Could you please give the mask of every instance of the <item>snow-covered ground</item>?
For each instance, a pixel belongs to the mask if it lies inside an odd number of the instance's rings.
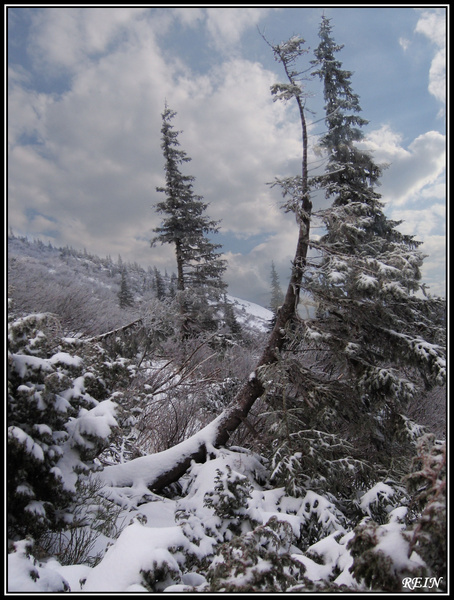
[[[240,537],[246,550],[254,549],[246,558],[241,546],[231,547],[231,559],[244,566],[241,576],[243,583],[249,584],[274,569],[278,573],[282,561],[304,572],[304,585],[321,582],[347,586],[350,591],[364,592],[366,588],[355,580],[350,570],[353,560],[348,544],[354,536],[352,528],[328,495],[323,496],[309,489],[298,498],[287,495],[284,488],[272,487],[269,467],[264,458],[244,449],[236,448],[215,450],[211,445],[212,423],[176,447],[108,467],[96,475],[109,507],[118,518],[110,531],[81,531],[71,544],[90,544],[89,557],[93,560],[57,560],[56,556],[46,557],[27,540],[19,540],[8,557],[6,588],[11,593],[43,593],[68,591],[81,594],[112,593],[200,593],[210,591],[210,573],[227,571],[225,585],[235,585],[234,569],[221,549]],[[411,552],[407,536],[403,535],[406,506],[393,505],[396,490],[388,483],[379,482],[356,498],[366,527],[379,503],[386,503],[387,521],[371,532],[377,540],[376,548],[399,573],[417,573],[423,563],[417,553]],[[58,465],[60,475],[68,490],[75,482],[74,468],[80,458],[69,446],[71,440],[77,441],[82,448],[96,438],[107,439],[116,426],[115,397],[111,400],[93,403],[91,410],[83,409],[67,428],[70,436]],[[180,481],[181,487],[171,498],[152,493],[147,487],[155,476],[177,460],[183,446],[190,452],[201,437],[211,456],[204,464],[194,464]],[[81,364],[81,358],[60,350],[48,359],[26,353],[12,355],[14,367],[21,379],[38,371],[42,374],[77,371]],[[269,329],[273,313],[264,307],[229,295],[238,321],[246,327],[264,332]],[[20,427],[12,427],[9,434],[25,447],[35,460],[42,461],[42,450]],[[84,378],[75,376],[71,386],[59,399],[61,409],[73,396],[89,399],[84,390]],[[305,540],[314,538],[313,527],[317,529],[316,542],[308,546]],[[47,425],[38,423],[35,427],[43,434]],[[39,502],[30,500],[35,512],[40,510]],[[159,370],[163,366],[156,362],[153,367]]]
[[[173,499],[162,497],[150,492],[144,484],[146,465],[139,460],[121,465],[130,474],[122,481],[131,484],[126,487],[115,487],[115,480],[108,468],[103,477],[111,485],[107,488],[118,503],[123,503],[123,511],[119,516],[121,533],[113,540],[100,534],[93,549],[102,557],[94,567],[84,564],[62,565],[54,558],[39,561],[27,554],[25,541],[18,542],[15,552],[8,555],[8,592],[41,592],[70,591],[74,593],[143,592],[172,593],[209,591],[207,578],[214,569],[223,568],[225,558],[219,550],[223,542],[230,542],[240,530],[244,539],[256,539],[255,551],[243,556],[241,546],[232,555],[247,566],[241,575],[243,583],[255,582],[260,574],[278,568],[281,559],[302,570],[307,585],[327,581],[359,591],[366,589],[354,579],[350,571],[353,561],[348,545],[354,534],[344,528],[341,514],[329,500],[310,490],[300,498],[287,496],[283,488],[263,487],[257,482],[266,478],[266,466],[260,456],[240,448],[213,450],[213,458],[202,464],[194,464],[182,481],[182,493]],[[377,530],[380,551],[405,573],[424,565],[420,558],[414,551],[409,557],[409,540],[403,536],[405,508],[399,507],[389,512],[389,521]],[[366,518],[383,493],[389,498],[394,492],[388,485],[378,484],[358,500]],[[294,545],[308,527],[313,527],[314,519],[320,529],[318,541],[304,551]],[[235,504],[232,481],[245,493],[241,505]],[[233,499],[232,509],[219,512],[219,503],[223,496]],[[273,535],[274,544],[271,563],[266,535]],[[225,585],[235,584],[234,569],[225,579]],[[196,565],[208,558],[203,575]],[[144,460],[154,462],[152,455]],[[266,551],[267,559],[260,554]]]
[[[266,331],[269,329],[269,325],[273,317],[273,313],[269,310],[257,304],[228,295],[227,296],[228,301],[233,304],[235,311],[235,316],[240,323],[248,325],[261,331]]]
[[[308,580],[317,581],[333,573],[335,569],[340,571],[339,582],[355,586],[355,582],[348,570],[352,560],[345,546],[352,535],[346,532],[338,520],[335,507],[313,491],[299,499],[286,496],[282,488],[267,490],[256,483],[257,475],[263,474],[265,467],[256,455],[243,451],[220,450],[213,459],[203,464],[195,464],[184,482],[185,494],[175,500],[148,493],[149,500],[130,509],[127,523],[116,541],[104,539],[104,556],[97,566],[79,565],[61,565],[53,558],[48,561],[38,561],[26,556],[24,543],[18,544],[17,551],[9,555],[8,591],[55,591],[66,586],[73,592],[147,592],[143,574],[147,572],[156,577],[156,591],[176,592],[203,592],[206,588],[206,578],[195,570],[188,572],[184,565],[191,559],[213,558],[217,545],[233,537],[229,530],[233,523],[227,518],[221,519],[215,509],[207,503],[207,498],[219,498],[219,480],[239,480],[250,492],[241,517],[245,533],[253,526],[265,526],[273,518],[279,521],[298,538],[300,531],[313,512],[326,527],[324,543],[315,548],[311,558],[292,546],[289,553],[304,566]],[[133,494],[137,493],[136,502],[147,491],[143,484],[140,471],[131,464],[132,484],[129,488],[112,488],[112,492],[128,497],[129,505],[133,504]],[[30,575],[31,570],[35,570],[35,582]],[[264,568],[265,562],[261,567],[259,559],[257,569]],[[314,561],[315,554],[321,558]]]

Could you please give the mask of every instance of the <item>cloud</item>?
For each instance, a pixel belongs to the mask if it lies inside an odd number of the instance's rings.
[[[114,41],[118,40],[122,32],[145,13],[146,9],[142,8],[130,8],[124,7],[107,9],[99,7],[69,8],[65,10],[49,7],[33,14],[33,32],[30,40],[29,51],[35,62],[51,69],[63,68],[80,70],[90,57],[99,56],[106,52]]]
[[[430,235],[425,238],[421,251],[427,255],[421,271],[422,275],[422,281],[428,284],[429,289],[428,292],[435,296],[446,297],[446,237],[442,235]]]
[[[417,137],[405,147],[401,135],[391,129],[387,124],[377,130],[370,132],[364,142],[364,147],[373,153],[374,158],[379,164],[384,163],[389,165],[383,174],[380,192],[388,205],[399,206],[417,202],[432,195],[440,199],[440,194],[444,194],[443,182],[446,162],[446,137],[437,131],[429,131]]]
[[[420,251],[427,255],[422,271],[423,281],[430,285],[430,293],[443,296],[445,292],[445,267],[446,263],[445,248],[446,243],[445,236],[441,234],[446,229],[446,186],[445,182],[446,148],[445,136],[435,131],[429,131],[417,137],[405,146],[402,136],[386,125],[368,134],[364,144],[367,149],[373,152],[374,158],[378,163],[388,163],[389,167],[384,172],[381,180],[382,184],[378,191],[382,194],[382,199],[385,203],[385,212],[390,219],[403,222],[398,227],[403,233],[414,236],[416,240],[423,242]]]
[[[10,129],[9,183],[10,223],[17,234],[30,233],[58,245],[74,245],[102,255],[109,254],[171,270],[174,266],[173,248],[165,246],[150,251],[149,242],[160,219],[152,207],[161,197],[155,190],[164,177],[160,127],[165,98],[177,114],[174,123],[182,147],[193,160],[184,167],[184,172],[195,176],[194,190],[209,202],[209,217],[222,220],[222,231],[238,238],[261,234],[271,235],[285,225],[286,217],[279,208],[279,193],[265,184],[276,176],[291,171],[300,151],[299,131],[289,119],[289,108],[273,102],[269,90],[275,76],[258,63],[239,58],[228,59],[206,74],[195,73],[180,61],[168,55],[156,32],[157,19],[128,11],[123,19],[111,14],[96,39],[94,25],[101,14],[87,9],[46,10],[34,20],[32,43],[42,63],[71,73],[69,88],[60,94],[36,92],[27,85],[27,75],[12,68],[9,91]],[[25,218],[31,208],[39,210],[40,218]],[[166,26],[173,13],[155,17]],[[231,25],[237,11],[227,13]],[[245,264],[253,265],[252,258],[245,257]],[[239,26],[242,31],[246,26],[246,19]],[[272,262],[270,252],[263,255]],[[121,43],[115,43],[121,31]]]
[[[207,21],[206,22],[207,30],[216,49],[223,51],[234,48],[239,42],[244,32],[252,27],[254,28],[270,11],[276,9],[255,7],[256,8],[231,8],[233,7],[223,8],[206,8]]]
[[[445,226],[446,208],[444,204],[438,203],[432,203],[427,208],[423,208],[419,210],[410,209],[394,209],[391,213],[393,219],[403,221],[399,228],[404,233],[410,235],[414,235],[417,240],[422,240],[426,241],[430,236],[437,235],[441,232],[445,232]]]
[[[438,49],[432,61],[429,73],[429,91],[438,100],[444,104],[446,101],[446,17],[444,9],[423,9],[416,25],[415,31],[427,37]]]
[[[164,180],[160,127],[165,99],[177,115],[174,122],[181,146],[193,160],[184,166],[184,173],[195,176],[194,191],[209,203],[208,215],[221,222],[221,230],[230,244],[225,249],[230,266],[227,275],[233,294],[268,303],[270,264],[273,259],[284,285],[288,275],[296,237],[294,221],[279,208],[281,201],[279,190],[266,185],[275,178],[300,172],[301,143],[298,116],[291,106],[272,102],[269,88],[277,77],[261,64],[224,50],[232,49],[269,9],[118,9],[72,8],[62,9],[48,8],[34,12],[30,38],[25,41],[34,57],[33,74],[16,65],[10,69],[9,94],[9,222],[16,234],[40,237],[57,245],[69,245],[102,255],[110,254],[172,272],[175,268],[174,250],[168,245],[150,249],[149,241],[160,220],[153,207],[162,197],[155,190]],[[444,136],[436,132],[427,132],[407,143],[387,126],[371,133],[366,142],[378,161],[390,162],[380,190],[390,210],[422,209],[443,196]],[[176,22],[185,27],[186,44],[202,30],[222,52],[208,71],[192,70],[183,55],[169,50],[169,38]],[[66,85],[57,93],[44,85],[34,89],[37,80],[62,76]],[[239,252],[233,241],[262,235],[264,239],[249,251]]]
[[[291,216],[287,216],[286,228],[269,236],[262,242],[256,245],[250,252],[243,254],[232,252],[225,253],[229,266],[226,277],[230,293],[235,296],[242,298],[253,298],[255,302],[267,307],[270,301],[271,283],[271,265],[273,261],[284,292],[290,274],[291,262],[294,258],[295,248],[298,232],[296,224]]]
[[[407,50],[410,45],[410,41],[406,38],[402,37],[397,41],[399,41],[399,45],[403,48],[404,52]]]

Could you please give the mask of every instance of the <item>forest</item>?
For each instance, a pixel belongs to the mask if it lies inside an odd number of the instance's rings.
[[[270,267],[270,300],[267,308],[230,296],[224,278],[227,265],[215,237],[222,225],[208,217],[209,204],[196,193],[174,110],[166,102],[162,115],[161,143],[166,185],[156,188],[155,208],[162,220],[150,245],[170,244],[175,252],[175,272],[171,274],[108,256],[104,258],[66,246],[59,248],[9,232],[8,245],[7,467],[6,472],[8,549],[7,592],[95,593],[394,593],[447,591],[446,414],[446,300],[430,294],[420,276],[424,258],[417,240],[398,231],[400,223],[387,218],[378,188],[383,167],[360,147],[366,122],[351,84],[351,73],[343,68],[329,18],[321,18],[318,47],[310,54],[299,35],[277,45],[263,39],[282,69],[282,81],[271,86],[273,101],[295,103],[301,127],[301,172],[269,183],[282,192],[282,210],[293,214],[299,229],[288,283],[283,291],[273,263]],[[310,177],[307,162],[307,78],[319,80],[325,104],[324,133],[318,142],[326,158],[325,171]],[[313,193],[323,193],[330,204],[321,211],[313,207]],[[311,310],[301,308],[309,297]]]

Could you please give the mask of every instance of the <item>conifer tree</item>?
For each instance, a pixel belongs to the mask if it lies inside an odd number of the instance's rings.
[[[233,306],[229,301],[226,294],[224,294],[223,304],[223,308],[224,322],[227,327],[234,336],[241,336],[241,326],[236,317],[235,312]]]
[[[415,240],[398,232],[398,224],[386,218],[376,189],[380,171],[369,155],[358,150],[359,133],[350,131],[362,123],[355,114],[359,108],[357,102],[336,108],[345,126],[342,139],[338,143],[327,121],[328,133],[324,140],[329,162],[327,174],[314,182],[321,186],[325,181],[334,205],[329,210],[317,212],[326,226],[326,235],[316,242],[309,239],[311,221],[313,217],[307,168],[307,134],[301,73],[294,65],[304,52],[303,40],[295,36],[286,42],[272,47],[276,59],[283,65],[288,81],[271,86],[275,99],[295,99],[300,113],[302,130],[302,175],[276,180],[286,200],[285,209],[294,212],[299,228],[298,238],[289,285],[275,324],[254,371],[216,422],[213,446],[224,445],[232,433],[246,418],[255,401],[260,397],[275,409],[274,423],[271,427],[274,455],[272,463],[276,481],[282,476],[290,481],[290,492],[300,494],[305,488],[325,492],[331,486],[339,486],[344,502],[354,508],[358,491],[369,483],[367,479],[390,473],[395,467],[393,459],[404,457],[406,427],[405,404],[422,386],[443,383],[445,375],[444,329],[434,315],[442,313],[441,300],[418,296],[422,256]],[[162,489],[184,474],[192,460],[203,461],[208,453],[202,441],[188,454],[182,446],[173,465],[150,483],[153,489]],[[316,318],[302,321],[296,312],[301,289],[312,294],[318,307]],[[342,97],[347,88],[351,96],[349,76],[338,76],[342,84],[328,93]],[[320,49],[317,56],[318,72],[323,73],[325,56]],[[340,181],[329,178],[344,167],[346,176]],[[309,244],[319,253],[318,258],[308,257]],[[342,153],[344,165],[334,159]],[[321,33],[326,37],[326,20]],[[327,54],[326,63],[333,59]]]
[[[356,201],[366,202],[373,207],[373,200],[378,200],[379,196],[373,192],[373,186],[377,184],[382,171],[367,153],[360,150],[354,143],[364,138],[361,128],[369,122],[358,115],[361,111],[358,95],[353,92],[350,80],[353,72],[341,69],[342,63],[336,59],[336,53],[343,49],[343,45],[337,45],[331,36],[330,20],[323,15],[319,33],[320,42],[314,53],[316,58],[311,62],[318,68],[312,73],[322,80],[324,93],[326,134],[321,138],[320,145],[328,151],[328,163],[323,180],[323,184],[327,198],[333,198],[334,205],[349,204]]]
[[[179,132],[174,130],[172,121],[176,113],[166,106],[162,116],[162,148],[165,161],[165,186],[156,188],[158,192],[165,193],[165,200],[156,204],[156,211],[164,216],[160,226],[154,229],[156,236],[151,243],[153,247],[157,242],[174,244],[177,266],[177,290],[182,298],[181,304],[185,327],[191,319],[190,313],[203,306],[206,315],[209,311],[208,299],[219,301],[222,293],[226,286],[222,278],[226,265],[219,252],[221,245],[212,242],[209,236],[218,233],[218,222],[210,219],[206,214],[207,205],[201,196],[195,194],[193,190],[194,177],[181,173],[181,166],[191,160],[184,151],[179,148],[180,144],[178,140]]]
[[[358,116],[360,109],[358,97],[351,89],[351,73],[342,69],[335,55],[341,48],[332,40],[330,21],[324,17],[320,29],[320,43],[315,52],[316,73],[323,81],[327,131],[320,142],[327,152],[327,172],[314,181],[325,188],[327,197],[332,199],[332,207],[317,213],[325,227],[325,236],[310,245],[319,255],[312,261],[313,267],[305,271],[303,287],[316,299],[318,309],[316,318],[302,323],[300,332],[294,331],[292,347],[305,353],[281,370],[283,378],[275,377],[273,393],[282,406],[282,393],[286,394],[286,427],[297,448],[311,438],[310,430],[324,431],[327,436],[336,435],[336,454],[340,448],[339,433],[344,440],[344,458],[353,454],[360,460],[372,457],[386,469],[397,455],[404,456],[405,407],[422,388],[443,383],[445,377],[444,330],[441,322],[433,317],[441,311],[442,300],[420,296],[420,271],[424,257],[418,249],[420,243],[398,231],[398,223],[386,218],[377,188],[381,171],[369,154],[356,145],[364,137],[361,128],[367,122]],[[315,474],[320,467],[326,460],[310,468]],[[337,459],[332,465],[353,464]],[[325,440],[321,447],[325,453],[329,446]],[[309,469],[301,468],[307,479]],[[308,400],[301,404],[301,395]],[[293,419],[293,429],[288,424]]]
[[[320,141],[327,154],[326,172],[308,183],[324,188],[333,206],[312,215],[322,220],[326,234],[310,244],[315,253],[303,275],[302,289],[312,296],[318,308],[315,318],[302,321],[290,330],[279,362],[264,372],[267,382],[267,400],[275,410],[275,440],[272,460],[275,482],[297,496],[309,488],[324,492],[336,492],[349,505],[357,492],[385,473],[395,475],[405,473],[413,451],[411,429],[405,413],[408,403],[425,388],[443,383],[445,378],[444,335],[441,300],[421,296],[420,272],[424,257],[418,249],[420,243],[399,232],[398,223],[386,218],[377,188],[382,169],[356,144],[364,137],[361,129],[367,122],[357,114],[361,111],[358,96],[352,92],[351,72],[343,70],[335,55],[342,48],[332,40],[329,19],[323,18],[320,30],[320,43],[315,52],[315,73],[323,82],[327,131]]]
[[[278,310],[282,303],[284,298],[284,295],[281,288],[278,274],[275,267],[274,261],[272,261],[271,266],[271,291],[270,308],[275,316]]]
[[[154,272],[154,281],[155,285],[156,295],[159,300],[163,300],[164,299],[166,295],[165,284],[162,276],[160,272],[157,268],[158,267],[154,267],[153,274]]]
[[[119,304],[120,308],[124,308],[133,306],[134,301],[134,297],[129,288],[126,276],[126,270],[124,266],[121,271],[121,280],[120,289],[118,294]]]
[[[77,342],[73,339],[62,337],[61,325],[56,316],[48,313],[39,313],[13,320],[8,326],[8,395],[7,402],[8,438],[8,536],[14,540],[29,534],[36,540],[52,532],[65,530],[76,524],[71,519],[71,512],[79,498],[79,492],[89,473],[96,469],[94,461],[108,445],[110,439],[118,428],[114,415],[116,408],[111,399],[111,389],[129,381],[130,375],[125,359],[106,361],[105,351],[95,344]]]

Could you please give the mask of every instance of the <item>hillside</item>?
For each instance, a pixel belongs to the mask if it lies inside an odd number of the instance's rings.
[[[334,432],[309,426],[289,432],[295,411],[331,416],[317,398],[306,394],[306,377],[324,362],[320,355],[302,352],[300,359],[263,373],[267,392],[221,449],[213,443],[216,423],[245,381],[251,378],[268,333],[270,310],[229,295],[226,300],[235,313],[219,312],[219,328],[181,340],[171,276],[134,265],[11,237],[9,241],[8,278],[10,296],[8,374],[8,525],[9,547],[7,582],[8,592],[142,593],[309,593],[401,591],[405,578],[434,577],[443,590],[444,489],[443,388],[417,398],[401,420],[403,427],[391,442],[391,466],[382,457],[387,449],[382,440],[372,440],[356,426]],[[157,476],[202,443],[206,453],[201,460],[193,461],[183,477],[161,490],[152,486]],[[133,298],[131,306],[119,307],[122,276]],[[281,385],[283,368],[289,371],[291,386]]]
[[[139,314],[147,304],[159,298],[158,285],[162,285],[164,289],[163,296],[172,297],[173,278],[166,273],[162,274],[152,265],[146,270],[136,263],[123,263],[121,256],[115,261],[109,256],[103,258],[69,248],[58,248],[43,244],[40,240],[31,241],[27,239],[8,236],[8,276],[9,296],[14,310],[20,313],[49,311],[58,314],[64,324],[75,333],[79,331],[91,335],[98,335],[126,324]],[[251,302],[227,296],[242,327],[265,332],[272,317],[271,311]],[[122,270],[126,275],[129,289],[133,297],[133,306],[120,309],[118,295],[120,291]]]

